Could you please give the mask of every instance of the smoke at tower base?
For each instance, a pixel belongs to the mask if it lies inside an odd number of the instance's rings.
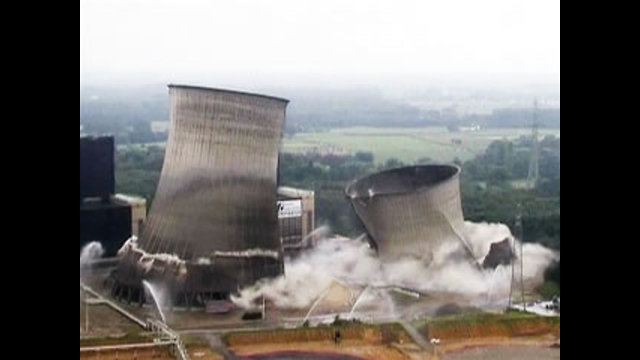
[[[93,241],[86,244],[80,251],[80,277],[81,279],[85,276],[91,273],[90,263],[94,261],[100,259],[104,255],[105,251],[101,243],[96,241]]]
[[[512,275],[511,265],[499,265],[494,269],[482,269],[468,259],[468,251],[462,244],[447,243],[439,248],[432,260],[428,263],[418,258],[405,258],[387,262],[381,261],[367,242],[361,240],[338,237],[327,237],[317,242],[316,247],[285,263],[285,275],[272,279],[261,281],[250,287],[243,289],[237,297],[231,297],[235,304],[243,308],[250,308],[263,296],[278,308],[297,309],[307,309],[334,281],[361,286],[382,287],[395,286],[413,289],[427,293],[439,292],[457,294],[467,298],[469,302],[479,307],[490,306],[500,303],[507,303]],[[502,224],[474,223],[465,221],[464,230],[476,261],[482,263],[492,244],[513,237],[508,227]],[[538,244],[524,243],[523,248],[523,270],[525,285],[530,289],[539,286],[544,280],[544,270],[560,257],[559,253]],[[517,264],[514,268],[516,279],[520,279],[520,269]]]
[[[80,251],[80,267],[86,266],[90,262],[98,259],[104,255],[104,249],[101,243],[96,241],[93,241],[86,244]]]

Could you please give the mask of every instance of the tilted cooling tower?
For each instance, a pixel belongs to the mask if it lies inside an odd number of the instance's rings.
[[[261,278],[276,276],[283,273],[283,255],[278,232],[277,203],[277,183],[278,153],[288,100],[267,96],[223,90],[186,86],[170,85],[171,117],[170,131],[161,176],[146,223],[138,241],[131,240],[119,251],[122,258],[116,276],[120,295],[138,300],[141,279],[151,279],[170,289],[175,302],[200,302],[208,297],[223,297]]]
[[[444,165],[426,165],[399,168],[380,172],[355,181],[348,185],[345,191],[358,217],[362,222],[373,245],[382,259],[391,260],[409,256],[431,261],[441,245],[454,242],[463,245],[465,249],[469,249],[463,235],[464,222],[459,189],[459,167]]]

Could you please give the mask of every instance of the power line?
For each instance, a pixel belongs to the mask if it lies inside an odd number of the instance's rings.
[[[528,185],[532,188],[536,186],[539,178],[539,151],[538,130],[537,111],[538,113],[537,104],[537,97],[534,101],[534,106],[532,120],[532,148],[528,174],[527,181]]]

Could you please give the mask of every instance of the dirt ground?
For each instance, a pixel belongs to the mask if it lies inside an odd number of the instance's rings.
[[[109,360],[126,360],[130,359],[143,360],[172,360],[177,359],[167,349],[156,348],[152,349],[132,349],[115,351],[115,350],[96,352],[80,352],[80,360],[90,360],[94,359]],[[211,349],[204,347],[190,347],[187,349],[190,359],[199,360],[223,360],[222,355],[215,353]]]
[[[462,352],[475,348],[488,347],[528,347],[551,348],[551,346],[559,341],[557,337],[551,334],[546,335],[522,337],[496,337],[478,338],[459,340],[442,340],[436,351],[438,355],[444,355]]]
[[[498,347],[483,347],[470,349],[460,352],[452,353],[444,355],[441,359],[446,360],[488,360],[499,359],[522,360],[560,360],[560,350],[556,348],[548,348],[524,346],[500,346]]]
[[[338,346],[332,341],[303,342],[283,344],[263,344],[239,346],[230,349],[237,355],[242,356],[246,356],[254,354],[282,351],[312,351],[333,352],[342,354],[346,354],[373,360],[408,360],[412,358],[396,348],[390,346],[378,345],[372,345],[363,341],[349,340],[341,342]]]
[[[148,359],[159,360],[171,360],[175,359],[166,348],[147,348],[143,349],[114,350],[95,352],[92,351],[88,352],[80,352],[80,360],[99,360],[97,359],[106,360],[127,360],[131,359],[142,360]]]
[[[550,349],[553,344],[558,342],[558,338],[550,334],[541,336],[512,338],[502,337],[491,337],[474,339],[452,340],[442,340],[434,355],[411,342],[402,344],[396,343],[388,345],[375,345],[359,340],[348,340],[337,345],[330,341],[300,342],[284,344],[262,344],[235,346],[230,349],[237,355],[242,356],[279,351],[319,351],[341,353],[373,360],[383,359],[398,360],[402,359],[423,360],[448,359],[452,356],[468,356],[469,352],[475,349],[492,348],[507,348],[512,350],[504,350],[517,353],[517,349],[524,349],[522,353],[525,359],[528,352],[535,353],[535,349],[529,352],[525,349],[536,348],[541,350]],[[550,351],[551,357],[555,356],[553,351]]]
[[[264,353],[283,351],[315,351],[349,355],[374,360],[424,360],[447,359],[474,359],[476,355],[491,358],[495,353],[517,355],[524,359],[534,358],[544,355],[545,360],[559,358],[559,349],[552,349],[551,345],[557,342],[557,338],[551,335],[544,336],[516,338],[492,338],[470,339],[451,341],[442,341],[437,350],[435,356],[412,343],[384,345],[373,345],[364,341],[354,340],[345,340],[338,345],[329,341],[302,342],[283,344],[263,344],[236,346],[230,349],[237,355],[241,357]],[[80,359],[96,359],[111,360],[136,359],[140,360],[151,359],[174,359],[167,350],[157,349],[139,349],[137,350],[125,350],[96,353],[81,353]],[[188,346],[189,355],[191,359],[202,360],[223,360],[222,356],[206,346]]]

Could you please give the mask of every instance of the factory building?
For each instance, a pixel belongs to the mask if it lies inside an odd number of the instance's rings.
[[[80,137],[80,248],[92,241],[99,241],[105,250],[105,256],[110,257],[114,256],[127,239],[136,234],[139,228],[144,222],[146,215],[146,199],[115,194],[114,153],[114,138],[110,136],[103,137]]]
[[[119,203],[128,205],[131,209],[131,235],[138,237],[146,219],[147,208],[146,199],[139,197],[128,195],[120,194],[116,194],[113,198],[113,200]]]
[[[113,136],[93,137],[84,136],[80,138],[80,202],[90,199],[98,198],[105,203],[109,202],[109,197],[115,193],[114,141]]]
[[[230,294],[262,278],[278,276],[284,272],[283,253],[279,235],[277,200],[277,180],[278,154],[288,100],[262,95],[226,90],[178,85],[170,85],[170,129],[161,176],[148,217],[139,237],[130,239],[119,253],[121,258],[115,277],[114,295],[133,301],[143,301],[144,293],[140,280],[146,279],[159,283],[169,290],[172,304],[204,306],[208,300],[228,298]]]
[[[309,246],[309,242],[304,242],[315,228],[315,198],[314,191],[298,189],[290,187],[279,187],[277,192],[278,198],[278,214],[280,238],[285,253],[293,253]]]
[[[92,241],[97,241],[101,243],[105,252],[104,256],[111,257],[115,256],[118,250],[122,245],[131,235],[131,208],[129,205],[114,201],[109,200],[105,201],[89,199],[80,204],[80,248]]]

